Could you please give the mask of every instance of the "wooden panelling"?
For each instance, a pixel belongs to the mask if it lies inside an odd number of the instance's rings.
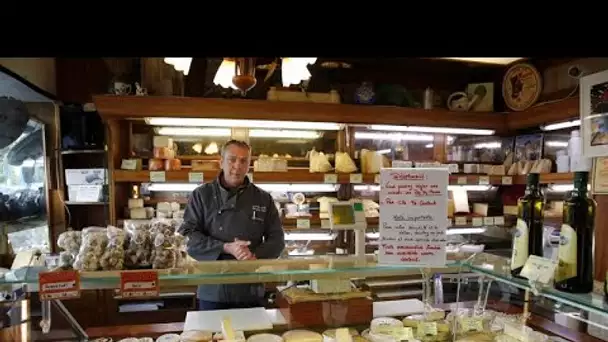
[[[106,94],[110,85],[112,75],[107,65],[102,58],[56,58],[57,97],[63,102],[83,103],[92,102],[92,94]]]

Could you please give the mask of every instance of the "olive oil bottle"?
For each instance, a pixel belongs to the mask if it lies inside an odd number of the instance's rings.
[[[527,177],[527,184],[524,196],[518,200],[518,213],[515,234],[514,232],[511,262],[511,274],[518,277],[525,263],[530,255],[543,256],[543,234],[544,230],[543,225],[543,219],[544,199],[539,188],[539,173],[530,173]]]
[[[591,198],[587,196],[587,189],[589,173],[586,171],[574,172],[574,189],[564,203],[563,210],[563,222],[561,227],[558,254],[558,264],[555,277],[555,288],[561,291],[573,293],[590,293],[593,289],[593,245],[596,202]]]

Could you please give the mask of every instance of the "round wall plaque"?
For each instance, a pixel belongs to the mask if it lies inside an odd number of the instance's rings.
[[[502,89],[503,98],[507,107],[514,111],[522,111],[530,107],[537,102],[542,90],[542,79],[540,74],[536,68],[530,64],[526,63],[519,63],[510,67],[503,78]]]

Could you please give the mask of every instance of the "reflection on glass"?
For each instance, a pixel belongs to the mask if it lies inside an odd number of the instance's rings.
[[[20,137],[8,146],[0,150],[0,221],[4,222],[14,253],[38,248],[43,252],[49,252],[48,229],[46,206],[46,193],[43,125],[33,120],[29,120],[27,127]]]
[[[361,128],[355,132],[355,148],[358,153],[363,149],[374,151],[389,160],[420,161],[433,161],[433,141],[434,139],[432,134],[422,134],[399,132],[367,131]]]
[[[503,163],[508,155],[513,152],[513,146],[514,140],[511,136],[506,138],[491,136],[467,136],[453,135],[448,137],[447,142],[447,160],[451,162],[468,162],[491,163]]]
[[[580,129],[578,127],[569,128],[557,131],[553,131],[544,133],[544,137],[543,141],[544,145],[543,153],[543,157],[551,160],[553,165],[552,172],[567,172],[569,169],[569,158],[567,158],[568,162],[565,170],[557,170],[557,166],[558,162],[557,160],[558,154],[562,154],[564,156],[569,156],[568,148],[569,142],[571,135],[571,131]]]
[[[262,156],[274,157],[272,156],[284,157],[291,161],[290,166],[294,162],[300,160],[305,160],[308,156],[309,152],[313,150],[324,153],[331,160],[336,151],[337,139],[337,131],[294,130],[273,130],[251,129],[248,132],[253,156],[257,157]]]

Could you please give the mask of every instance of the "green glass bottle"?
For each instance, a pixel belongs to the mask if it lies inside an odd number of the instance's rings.
[[[563,220],[560,232],[560,241],[558,251],[558,265],[555,277],[555,288],[561,291],[573,293],[588,293],[593,291],[593,251],[594,227],[596,204],[595,200],[589,197],[587,188],[589,173],[586,171],[574,172],[574,189],[564,202],[563,211]]]
[[[524,196],[518,200],[518,213],[515,234],[514,232],[511,262],[511,274],[518,277],[525,263],[530,255],[543,256],[543,220],[544,198],[539,189],[539,173],[530,173],[527,177],[527,184]]]

